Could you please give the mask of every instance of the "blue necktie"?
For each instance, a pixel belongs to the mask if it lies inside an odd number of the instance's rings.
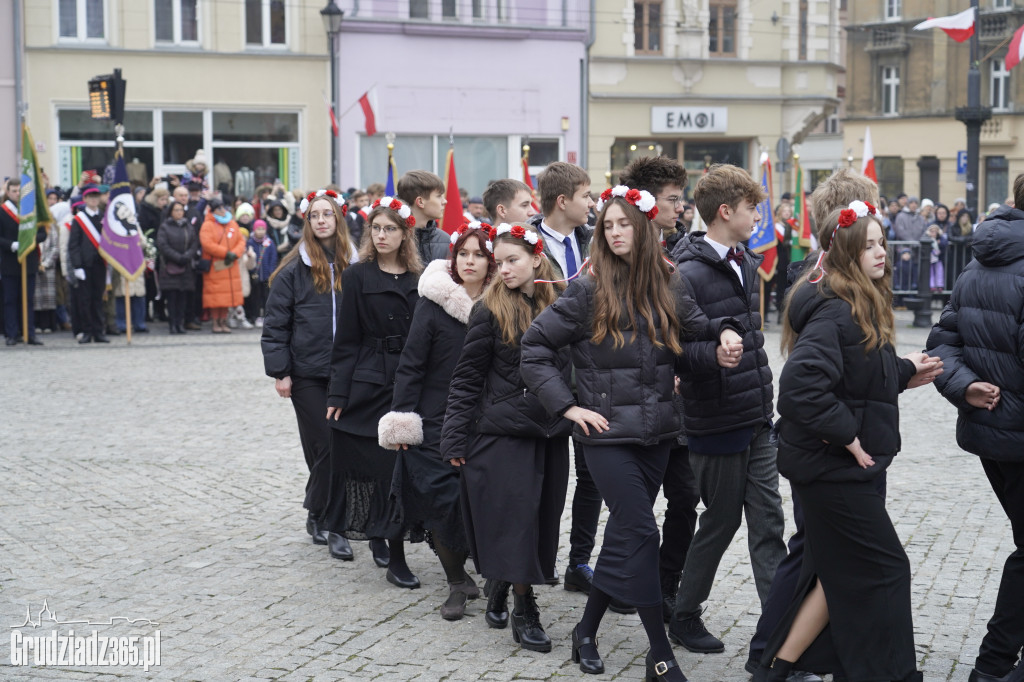
[[[562,240],[565,247],[565,259],[567,272],[565,274],[566,279],[572,279],[577,273],[577,266],[575,256],[570,236],[567,236]]]

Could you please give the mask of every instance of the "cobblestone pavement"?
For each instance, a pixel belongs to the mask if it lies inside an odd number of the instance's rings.
[[[121,336],[108,346],[77,347],[67,334],[45,336],[45,348],[6,347],[0,353],[0,477],[0,617],[10,633],[47,634],[53,627],[15,628],[46,602],[60,620],[150,619],[160,625],[59,626],[111,636],[161,633],[161,663],[147,677],[180,680],[548,680],[585,678],[570,660],[569,637],[585,599],[560,587],[537,588],[542,618],[556,645],[551,654],[526,653],[513,644],[510,630],[488,630],[482,617],[483,601],[471,602],[464,620],[444,623],[436,611],[447,595],[442,569],[426,545],[413,546],[408,557],[424,588],[410,592],[390,586],[371,561],[365,543],[355,543],[356,561],[336,561],[304,534],[304,466],[290,403],[277,397],[263,372],[256,331],[213,336],[207,331],[173,338],[158,324],[153,334],[136,335],[130,348]],[[889,510],[913,564],[914,621],[920,666],[927,679],[966,680],[993,605],[1002,563],[1013,547],[1008,526],[975,457],[960,452],[954,441],[955,412],[930,386],[902,396],[904,451],[890,470]],[[724,654],[698,655],[676,649],[682,667],[693,681],[747,680],[743,665],[759,609],[746,552],[745,528],[741,528],[720,568],[704,621],[727,643]],[[608,672],[594,679],[642,679],[646,640],[638,617],[607,614],[599,637]],[[95,679],[147,676],[142,670],[122,667],[14,667],[9,640],[1,646],[0,680]],[[927,330],[911,329],[907,313],[900,313],[899,340],[902,353],[922,348]],[[569,510],[563,517],[559,570],[566,568]],[[769,332],[776,376],[780,367],[777,329]],[[789,517],[789,488],[782,482]]]

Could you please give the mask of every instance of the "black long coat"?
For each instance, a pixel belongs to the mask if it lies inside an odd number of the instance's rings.
[[[5,209],[0,208],[0,273],[12,277],[16,276],[20,277],[21,265],[18,260],[16,252],[11,251],[11,247],[14,242],[18,242],[19,236],[20,223],[10,216]],[[37,231],[37,247],[26,258],[26,271],[33,274],[38,270],[39,260],[39,251],[38,244],[42,244],[42,239],[39,239]],[[15,207],[13,211],[18,214],[19,209]]]
[[[652,445],[677,437],[681,428],[678,413],[673,403],[675,367],[678,358],[666,345],[658,348],[650,341],[645,320],[638,316],[636,339],[630,342],[631,331],[624,331],[627,343],[616,349],[611,334],[595,345],[591,340],[593,326],[595,282],[589,274],[573,281],[559,299],[539,315],[523,337],[522,372],[527,385],[537,394],[550,411],[560,414],[577,403],[567,382],[561,382],[553,363],[562,348],[571,346],[580,406],[599,413],[609,420],[609,429],[600,434],[593,430],[588,437],[577,424],[572,436],[583,443]],[[721,330],[710,331],[707,319],[693,301],[684,281],[673,273],[669,282],[675,296],[676,314],[686,338],[706,340],[717,337]]]
[[[446,460],[467,457],[467,445],[472,435],[479,433],[526,438],[545,438],[564,437],[570,434],[571,422],[548,411],[537,396],[528,390],[520,375],[521,352],[519,338],[515,344],[506,344],[494,315],[484,304],[478,303],[471,314],[465,342],[451,382],[442,434],[441,450]],[[555,363],[565,382],[570,382],[569,349],[563,348],[558,353]]]
[[[778,466],[780,473],[798,484],[819,481],[863,481],[873,478],[886,469],[900,448],[898,396],[907,386],[915,371],[913,363],[897,356],[892,346],[887,344],[865,353],[862,328],[853,320],[850,304],[833,296],[824,285],[803,284],[793,295],[789,309],[789,321],[799,337],[781,373],[778,408],[781,417],[779,427]],[[872,466],[862,469],[845,446],[853,441],[858,436],[864,449],[875,460]]]
[[[87,210],[82,210],[71,222],[68,249],[69,258],[74,269],[91,267],[98,259],[102,261],[102,256],[78,223],[78,219],[89,221],[95,227],[97,234],[102,232],[102,213],[98,212],[95,216],[90,216]]]
[[[680,364],[681,392],[685,405],[685,430],[689,436],[713,435],[765,423],[773,416],[772,374],[764,348],[764,338],[759,310],[759,278],[757,268],[763,258],[745,249],[741,267],[744,280],[742,285],[729,264],[721,259],[713,247],[703,239],[703,234],[691,234],[679,240],[673,253],[680,273],[686,281],[697,305],[701,308],[715,329],[731,318],[731,325],[743,338],[743,354],[738,367],[727,369],[719,366],[715,357],[719,339],[686,342]]]
[[[158,272],[161,289],[168,290],[193,291],[195,287],[195,274],[193,265],[199,244],[198,236],[185,217],[178,221],[168,218],[157,232],[156,243],[161,258]],[[177,274],[170,274],[167,269],[168,263],[184,267],[184,272]]]
[[[338,326],[332,349],[328,407],[340,407],[343,411],[339,420],[329,420],[333,428],[360,436],[376,438],[379,419],[390,410],[399,358],[408,337],[413,312],[418,299],[416,274],[409,272],[399,275],[382,272],[376,262],[362,262],[347,268],[342,276],[342,294]]]

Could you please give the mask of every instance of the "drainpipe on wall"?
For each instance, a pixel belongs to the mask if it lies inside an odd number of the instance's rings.
[[[16,171],[13,176],[20,177],[20,173],[22,154],[22,141],[23,137],[21,129],[22,123],[26,116],[27,108],[24,102],[22,52],[22,0],[14,0],[13,26],[14,72],[16,110],[14,138],[16,142],[15,149],[16,153],[14,167]]]
[[[596,29],[595,18],[596,0],[589,0],[589,28],[587,38],[585,42],[585,53],[581,65],[580,81],[581,85],[580,99],[581,123],[580,127],[581,135],[579,161],[579,166],[587,170],[589,159],[589,51],[595,41],[595,33]]]

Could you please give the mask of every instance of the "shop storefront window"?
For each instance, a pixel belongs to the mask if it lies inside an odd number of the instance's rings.
[[[113,142],[115,137],[113,122],[108,120],[96,120],[91,118],[89,110],[58,110],[58,121],[61,140],[92,140]],[[124,123],[125,128],[124,135],[126,141],[140,141],[153,142],[153,111],[126,111]]]
[[[747,168],[747,143],[743,141],[729,142],[715,142],[696,140],[685,140],[684,145],[684,166],[692,178],[697,178],[702,174],[707,164],[725,163],[743,168]]]
[[[617,139],[611,149],[611,163],[612,181],[617,182],[618,177],[629,163],[637,158],[661,155],[678,161],[679,155],[679,141],[662,139]],[[531,149],[531,164],[533,162]]]
[[[298,142],[298,114],[283,113],[240,112],[213,112],[213,141],[232,142],[236,141],[253,142]]]
[[[197,150],[203,147],[203,113],[198,111],[182,112],[164,111],[163,116],[163,163],[171,165],[183,165],[188,160],[192,158]]]
[[[500,137],[455,137],[455,162],[459,187],[467,190],[471,196],[480,196],[491,180],[508,177],[508,137]]]

